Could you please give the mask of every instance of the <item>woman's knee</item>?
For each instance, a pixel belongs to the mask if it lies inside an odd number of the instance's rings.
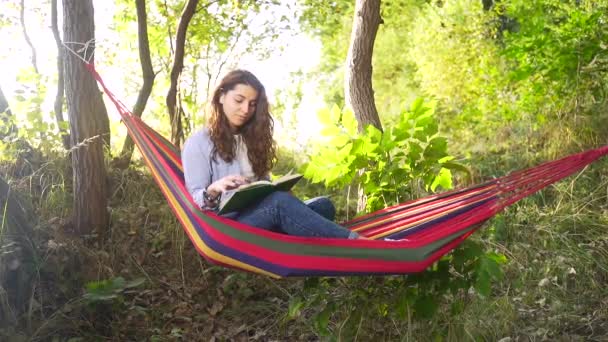
[[[321,196],[308,200],[304,202],[307,206],[317,213],[328,219],[333,221],[335,218],[336,211],[335,207],[333,203],[329,198],[325,196]]]

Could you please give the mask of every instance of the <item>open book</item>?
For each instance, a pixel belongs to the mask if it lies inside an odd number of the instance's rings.
[[[260,200],[275,191],[289,191],[303,176],[300,174],[289,174],[272,181],[262,180],[243,185],[234,190],[228,191],[223,194],[222,195],[219,206],[219,214],[223,214],[242,209]]]

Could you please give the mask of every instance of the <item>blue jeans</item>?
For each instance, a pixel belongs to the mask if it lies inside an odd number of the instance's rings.
[[[259,202],[243,210],[234,219],[242,223],[267,230],[285,233],[291,235],[310,237],[357,238],[358,234],[347,229],[333,222],[335,215],[335,208],[331,201],[326,197],[319,197],[303,202],[290,193],[281,191],[277,191],[269,195]]]

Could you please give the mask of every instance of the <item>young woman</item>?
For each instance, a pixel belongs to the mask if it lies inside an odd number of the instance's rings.
[[[253,181],[268,178],[276,157],[276,151],[273,139],[273,121],[269,112],[269,106],[264,87],[252,73],[244,70],[236,70],[227,74],[222,80],[213,93],[209,108],[207,126],[190,137],[183,146],[182,157],[186,186],[196,203],[203,209],[216,209],[222,193]],[[357,234],[333,222],[336,210],[330,200],[324,197],[316,198],[305,203],[287,192],[277,191],[243,210],[226,214],[225,216],[248,225],[268,230],[284,232],[290,235],[344,238],[355,239],[362,238]]]

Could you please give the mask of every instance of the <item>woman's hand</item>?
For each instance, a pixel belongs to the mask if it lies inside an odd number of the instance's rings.
[[[219,196],[219,195],[228,190],[231,190],[237,188],[242,185],[250,183],[246,177],[239,175],[230,175],[222,178],[211,184],[207,188],[207,192],[210,196],[215,197]]]

